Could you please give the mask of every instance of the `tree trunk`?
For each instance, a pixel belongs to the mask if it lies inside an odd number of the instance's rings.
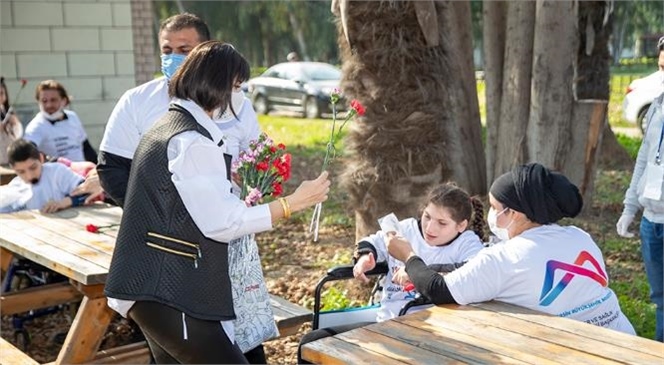
[[[498,118],[487,118],[488,146],[495,149],[487,163],[489,174],[494,178],[517,164],[528,162],[538,162],[567,175],[580,189],[586,201],[591,201],[599,148],[605,135],[609,89],[608,85],[610,56],[607,51],[612,19],[606,15],[610,10],[605,1],[588,2],[540,0],[536,2],[510,2],[507,9],[506,38],[503,60],[504,65],[499,78],[490,76],[491,71],[487,70],[487,90],[495,91],[500,86],[500,113]],[[501,34],[499,29],[484,29],[490,34]],[[497,79],[503,80],[500,85],[489,85]]]
[[[526,160],[527,150],[527,132],[531,91],[531,87],[533,47],[533,39],[535,23],[535,3],[530,1],[509,2],[508,8],[505,57],[504,62],[500,117],[497,123],[497,130],[498,150],[502,152],[496,156],[491,175],[496,177],[509,170],[519,163]]]
[[[289,21],[298,44],[301,56],[302,56],[302,60],[307,61],[311,60],[308,54],[307,47],[303,31],[296,16],[294,12],[289,12]]]
[[[497,158],[499,135],[498,137],[502,95],[503,71],[506,31],[507,3],[502,1],[484,1],[483,8],[484,68],[485,74],[486,124],[487,133],[485,146],[487,169],[487,181],[489,186],[496,176],[494,167]]]
[[[342,0],[332,4],[337,17],[338,40],[343,64],[342,90],[347,99],[357,99],[367,108],[366,116],[357,119],[350,125],[346,145],[347,162],[342,182],[350,197],[350,202],[356,213],[356,234],[358,238],[378,230],[377,218],[391,212],[402,218],[418,215],[423,199],[430,188],[439,183],[452,179],[472,193],[485,193],[485,165],[481,142],[481,130],[472,62],[470,8],[467,2],[435,2],[435,16],[440,42],[438,46],[429,46],[417,18],[414,3],[409,1],[349,2]],[[346,21],[349,44],[339,17],[343,14]]]

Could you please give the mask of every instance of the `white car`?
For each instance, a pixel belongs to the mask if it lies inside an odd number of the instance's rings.
[[[624,117],[628,122],[637,124],[643,132],[647,128],[645,117],[648,109],[655,98],[664,92],[664,71],[657,71],[643,78],[637,79],[631,82],[628,88],[623,104],[623,111]]]

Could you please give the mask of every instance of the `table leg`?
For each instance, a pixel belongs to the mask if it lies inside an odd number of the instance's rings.
[[[83,299],[61,350],[55,363],[60,364],[82,363],[92,360],[95,356],[102,339],[111,320],[115,312],[108,307],[106,298],[102,296],[97,297],[86,295]]]
[[[1,273],[0,278],[0,283],[4,283],[4,278],[8,270],[14,256],[12,252],[4,248],[0,247],[0,269]]]

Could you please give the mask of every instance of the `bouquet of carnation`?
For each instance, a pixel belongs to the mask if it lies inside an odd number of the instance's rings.
[[[266,133],[262,133],[258,139],[250,142],[248,151],[242,151],[239,156],[239,159],[232,164],[232,172],[240,178],[240,183],[241,191],[240,196],[248,206],[262,203],[264,198],[269,196],[274,197],[280,196],[283,192],[283,188],[282,184],[290,178],[291,172],[291,155],[286,152],[286,146],[281,143],[275,146],[273,140],[268,137]]]

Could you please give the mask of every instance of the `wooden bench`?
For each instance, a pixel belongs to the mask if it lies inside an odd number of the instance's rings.
[[[278,329],[281,337],[290,336],[296,334],[299,329],[303,324],[311,321],[313,315],[311,311],[280,297],[271,294],[270,299]]]
[[[312,312],[300,306],[282,298],[271,294],[270,298],[273,309],[275,320],[280,333],[280,338],[296,334],[302,324],[309,322],[312,318]],[[89,364],[125,364],[129,363],[136,364],[148,364],[150,356],[149,351],[146,341],[105,350],[99,351],[95,357]]]
[[[26,354],[14,346],[3,338],[0,337],[0,365],[38,365],[39,363],[31,358]]]

